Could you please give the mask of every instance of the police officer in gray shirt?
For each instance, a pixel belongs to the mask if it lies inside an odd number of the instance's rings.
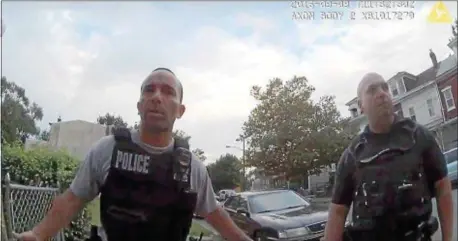
[[[388,240],[392,241],[421,240],[430,240],[432,234],[437,228],[437,219],[431,217],[432,205],[431,199],[436,197],[443,241],[451,241],[453,225],[453,202],[451,194],[451,183],[447,176],[447,171],[444,157],[431,132],[412,120],[396,116],[393,111],[393,104],[388,85],[380,74],[370,73],[363,77],[357,91],[360,106],[363,113],[367,116],[369,124],[352,142],[342,155],[339,161],[336,173],[336,178],[329,213],[329,220],[326,226],[324,241],[340,241],[344,236],[344,227],[349,207],[353,206],[352,220],[350,236],[353,241],[366,241]]]
[[[70,223],[75,214],[101,193],[102,224],[109,226],[108,241],[118,240],[117,236],[129,233],[134,236],[125,236],[130,240],[142,239],[135,232],[150,232],[144,230],[155,230],[150,237],[155,240],[167,239],[171,241],[182,241],[185,235],[189,232],[190,216],[193,212],[203,217],[227,240],[237,241],[250,240],[234,223],[224,209],[217,205],[210,179],[204,164],[189,152],[190,165],[188,169],[180,169],[186,162],[180,162],[179,170],[189,170],[189,177],[182,172],[180,182],[170,179],[167,173],[172,172],[167,161],[153,159],[157,157],[174,157],[175,149],[187,151],[179,146],[172,136],[172,131],[175,120],[182,117],[186,107],[182,104],[183,87],[173,72],[165,68],[157,68],[142,82],[140,98],[137,106],[141,119],[139,131],[125,133],[125,138],[111,135],[103,138],[96,143],[87,155],[69,189],[55,199],[50,210],[44,219],[30,231],[19,234],[19,239],[25,241],[46,240]],[[159,183],[165,180],[171,183],[180,183],[184,180],[184,187],[176,189],[167,183]],[[155,227],[144,226],[153,222]],[[175,167],[173,173],[175,179]],[[137,190],[133,193],[132,188]],[[106,236],[102,235],[106,241]]]

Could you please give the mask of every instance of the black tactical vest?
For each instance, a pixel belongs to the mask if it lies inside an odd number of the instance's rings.
[[[371,133],[363,133],[352,144],[349,149],[350,153],[356,161],[356,170],[353,176],[355,183],[353,198],[352,229],[370,233],[365,239],[376,240],[406,240],[399,236],[410,230],[414,230],[419,223],[429,218],[432,210],[431,197],[431,191],[425,174],[423,162],[423,145],[417,135],[417,125],[409,119],[403,119],[396,122],[393,126],[392,133],[389,137],[388,145],[381,145],[371,138]]]
[[[110,168],[104,185],[101,190],[101,221],[109,241],[185,241],[189,232],[196,203],[197,194],[190,189],[191,153],[187,144],[181,140],[175,138],[175,145],[173,153],[154,155],[148,153],[139,146],[132,142],[129,129],[120,129],[115,132],[116,144],[114,148]]]

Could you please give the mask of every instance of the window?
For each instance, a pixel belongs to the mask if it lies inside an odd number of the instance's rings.
[[[427,105],[430,117],[431,117],[435,116],[435,112],[432,99],[429,99],[425,102],[427,102]]]
[[[389,84],[391,91],[393,97],[398,95],[399,94],[396,82],[393,82]]]
[[[358,116],[358,110],[355,108],[351,108],[353,109],[350,109],[351,114],[353,118],[359,117]]]
[[[389,85],[393,97],[397,96],[406,92],[406,89],[404,84],[402,80],[403,79],[396,79],[398,80],[393,80]]]
[[[410,107],[409,110],[409,115],[412,120],[416,121],[416,117],[414,107]]]
[[[239,198],[236,196],[231,196],[233,197],[229,197],[229,198],[224,204],[225,207],[231,209],[236,210],[239,205],[238,206]]]
[[[447,106],[447,111],[451,111],[451,110],[455,109],[455,105],[453,96],[451,86],[449,86],[443,89],[442,90],[443,95],[445,102],[446,108]]]
[[[242,208],[246,210],[248,210],[248,205],[246,200],[242,198],[241,198],[239,203],[239,207],[237,208]]]
[[[402,79],[401,79],[397,81],[398,89],[400,90],[400,94],[402,94],[406,92],[406,89],[404,83]]]
[[[256,213],[276,211],[293,208],[307,207],[311,205],[300,196],[294,192],[289,190],[287,191],[277,191],[251,196],[249,198],[249,203],[252,213]]]

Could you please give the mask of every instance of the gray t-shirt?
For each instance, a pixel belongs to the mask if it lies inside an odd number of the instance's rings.
[[[113,134],[102,138],[98,142],[94,144],[81,165],[69,189],[77,196],[87,201],[91,201],[99,195],[100,189],[103,185],[109,171],[115,140]],[[193,155],[191,166],[190,185],[192,190],[198,193],[195,214],[204,215],[213,212],[217,207],[216,200],[210,179],[206,168],[202,161],[198,160],[196,156]],[[172,151],[174,142],[170,143],[170,145],[164,148],[159,148],[151,146],[141,142],[138,131],[132,131],[132,141],[140,146],[149,153],[156,154]]]

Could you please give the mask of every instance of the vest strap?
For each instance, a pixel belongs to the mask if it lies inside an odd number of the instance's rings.
[[[127,128],[115,128],[114,131],[114,136],[116,141],[127,142],[131,142],[132,140],[131,135],[131,131]]]

